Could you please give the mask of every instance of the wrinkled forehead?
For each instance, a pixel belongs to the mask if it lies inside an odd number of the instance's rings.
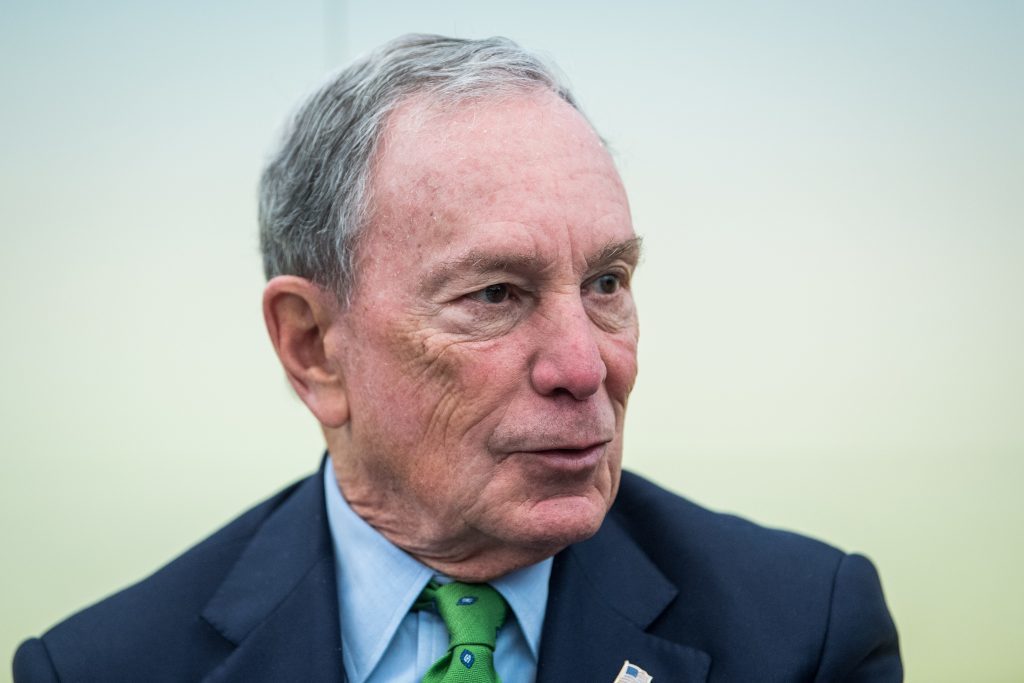
[[[494,95],[482,95],[449,102],[422,95],[407,97],[393,110],[385,122],[371,168],[371,188],[374,194],[420,182],[428,182],[437,189],[448,183],[461,186],[494,180],[490,170],[521,165],[536,166],[545,159],[554,164],[560,155],[572,156],[614,172],[614,167],[601,139],[580,112],[551,91],[539,88]]]
[[[606,198],[624,197],[621,181],[604,144],[585,118],[574,108],[549,90],[536,90],[479,98],[453,103],[439,103],[423,96],[410,98],[399,105],[388,118],[370,173],[369,214],[371,224],[394,218],[396,213],[425,214],[432,220],[456,218],[467,212],[486,212],[489,207],[499,214],[518,205],[527,215],[494,215],[495,221],[529,218],[528,212],[545,209],[545,201],[563,201],[572,196],[574,186],[588,191],[590,200],[599,204]],[[602,179],[603,183],[577,182],[583,175]]]

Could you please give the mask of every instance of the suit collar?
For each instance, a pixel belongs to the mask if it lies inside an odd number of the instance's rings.
[[[334,563],[325,515],[322,474],[302,481],[265,520],[203,611],[201,616],[237,649],[207,677],[207,681],[344,680]]]
[[[537,683],[552,683],[569,680],[612,681],[626,659],[642,667],[658,681],[705,682],[710,666],[710,656],[705,652],[667,640],[646,631],[663,611],[677,598],[678,592],[610,513],[598,533],[586,541],[569,547],[555,558],[542,640]]]

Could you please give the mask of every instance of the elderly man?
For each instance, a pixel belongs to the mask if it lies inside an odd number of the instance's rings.
[[[817,542],[706,511],[620,469],[625,408],[636,375],[637,317],[630,284],[640,250],[621,181],[604,146],[564,86],[537,59],[505,39],[470,41],[410,35],[389,43],[324,86],[301,109],[263,177],[260,209],[267,283],[263,310],[273,346],[294,389],[323,427],[329,455],[321,471],[256,507],[149,578],[23,644],[14,662],[16,681],[506,681],[782,681],[897,680],[902,677],[896,635],[871,563]]]

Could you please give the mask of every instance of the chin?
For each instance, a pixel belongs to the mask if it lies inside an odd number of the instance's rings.
[[[607,501],[584,496],[565,496],[544,500],[534,505],[526,518],[521,520],[511,532],[521,544],[543,548],[554,554],[567,546],[587,539],[594,535],[601,526],[609,505]]]
[[[517,506],[514,512],[506,510],[509,514],[496,514],[478,528],[490,538],[490,547],[485,556],[479,555],[471,562],[464,562],[454,566],[438,566],[439,570],[458,580],[473,582],[484,582],[551,557],[570,545],[586,540],[598,531],[610,506],[610,499],[595,491],[589,495],[565,495],[547,498],[527,505]]]

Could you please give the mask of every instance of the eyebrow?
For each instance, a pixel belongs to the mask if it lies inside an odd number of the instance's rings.
[[[540,260],[532,253],[518,253],[497,255],[480,249],[473,249],[458,256],[440,263],[431,269],[424,281],[424,291],[435,292],[440,289],[453,278],[467,274],[481,275],[498,272],[513,272],[517,273],[535,269]]]
[[[588,270],[599,268],[619,259],[627,262],[631,266],[635,267],[639,262],[642,251],[642,237],[637,236],[625,241],[608,243],[597,255],[587,258]]]

